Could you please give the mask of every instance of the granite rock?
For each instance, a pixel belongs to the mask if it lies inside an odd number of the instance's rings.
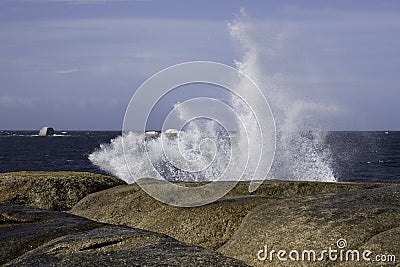
[[[193,208],[180,208],[166,205],[155,200],[149,196],[136,185],[123,185],[89,195],[76,204],[70,211],[71,213],[103,222],[131,226],[166,234],[186,243],[216,250],[227,256],[243,260],[248,264],[256,266],[282,266],[303,265],[304,262],[259,261],[257,254],[264,246],[287,250],[303,248],[323,249],[329,246],[334,248],[337,240],[344,237],[351,248],[363,249],[368,248],[374,249],[376,253],[391,253],[400,256],[399,241],[400,214],[399,185],[376,183],[333,183],[266,181],[254,192],[248,193],[249,182],[241,182],[223,198],[212,204]],[[332,262],[325,260],[315,263],[316,266],[332,266],[342,264],[353,266],[358,263],[344,263]],[[187,185],[194,186],[193,182]]]
[[[217,252],[194,246],[187,245],[163,234],[122,226],[103,224],[62,212],[41,210],[13,205],[0,205],[0,264],[7,266],[248,266],[242,261],[227,257]]]
[[[52,210],[68,210],[73,207],[76,203],[88,194],[110,188],[118,185],[127,184],[123,181],[114,177],[103,175],[84,172],[10,172],[10,173],[0,173],[0,203],[7,203]]]
[[[400,185],[364,190],[328,193],[311,196],[304,196],[275,200],[258,206],[249,212],[228,242],[227,242],[217,250],[228,256],[233,256],[255,266],[300,266],[304,265],[321,266],[377,266],[372,261],[374,256],[380,254],[400,256]],[[317,253],[329,248],[340,250],[339,241],[347,245],[341,250],[345,253],[349,250],[358,250],[360,254],[366,250],[372,250],[371,262],[363,261],[360,255],[360,261],[330,260],[326,258],[320,261],[291,261],[283,262],[278,259],[275,252],[271,261],[268,253],[266,260],[259,260],[256,254],[266,246],[269,252],[283,250],[288,253],[292,250],[300,251],[300,256],[303,250],[313,250],[317,252],[316,259],[322,255]],[[389,262],[385,265],[394,265],[398,263]],[[261,259],[266,255],[261,253]],[[378,265],[383,266],[384,262]]]

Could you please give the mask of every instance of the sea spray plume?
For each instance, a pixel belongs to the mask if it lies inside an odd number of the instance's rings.
[[[250,156],[247,168],[244,177],[251,178],[254,180],[265,180],[264,173],[254,173],[257,169],[259,161],[258,160],[262,152],[259,148],[261,144],[262,140],[261,132],[257,129],[260,127],[259,122],[255,115],[261,110],[265,108],[263,101],[256,101],[258,94],[250,95],[253,93],[246,87],[246,83],[240,81],[235,89],[238,94],[244,96],[248,99],[254,99],[251,109],[236,97],[232,95],[230,100],[231,104],[236,111],[240,119],[245,124],[244,131],[239,131],[237,141],[239,147],[248,147],[249,149]],[[257,77],[259,76],[257,72],[258,68],[252,68],[257,65],[258,58],[257,47],[253,45],[251,39],[245,37],[248,30],[248,24],[235,22],[233,23],[228,23],[228,26],[231,36],[237,39],[245,50],[244,61],[251,64],[242,64],[242,62],[235,60],[235,64],[238,70],[248,76],[258,85]],[[247,17],[245,10],[241,7],[240,12],[240,17]],[[249,191],[254,191],[257,187],[257,185],[252,185]],[[275,148],[267,148],[275,150]],[[271,150],[269,153],[274,153]],[[247,74],[254,74],[251,76]]]
[[[219,135],[214,121],[188,124],[183,132],[177,138],[170,140],[161,133],[161,138],[157,138],[143,142],[145,137],[143,132],[124,131],[123,136],[115,138],[109,145],[103,145],[89,156],[90,160],[101,168],[121,178],[130,183],[144,177],[161,178],[166,177],[171,180],[194,181],[215,180],[222,174],[226,177],[235,177],[243,171],[240,164],[246,164],[242,178],[247,179],[264,179],[270,167],[264,169],[258,168],[262,154],[273,155],[275,146],[269,145],[264,151],[260,151],[262,137],[259,131],[260,127],[259,121],[256,116],[258,112],[266,107],[256,90],[250,90],[252,85],[242,76],[233,87],[236,93],[243,96],[252,103],[250,106],[233,95],[229,103],[237,116],[237,123],[243,126],[234,137],[232,143],[229,135]],[[314,126],[310,132],[304,125],[313,125],[312,120],[304,116],[323,110],[324,105],[309,102],[291,97],[288,88],[282,88],[280,81],[284,78],[282,74],[269,76],[261,71],[260,64],[264,59],[261,55],[261,49],[251,37],[252,26],[248,20],[244,22],[238,19],[228,25],[233,38],[238,40],[244,50],[244,58],[240,61],[236,61],[237,68],[243,73],[250,77],[265,90],[263,95],[267,96],[272,102],[274,113],[278,115],[278,126],[280,130],[275,161],[270,177],[285,179],[294,179],[328,181],[334,180],[329,162],[330,151],[324,144],[324,135]],[[175,107],[183,123],[191,118],[190,109],[186,109],[182,104]],[[187,70],[182,67],[194,66],[199,63],[201,67],[205,62],[190,62],[172,67],[180,69],[180,74]],[[268,125],[271,139],[275,145],[275,123]],[[211,63],[204,69],[218,67],[218,64]],[[128,170],[125,159],[129,158],[130,169]],[[228,172],[224,171],[226,166],[230,167]],[[246,15],[242,9],[241,16]],[[240,153],[230,153],[237,150]],[[221,78],[225,75],[216,75]]]
[[[103,145],[90,156],[90,160],[95,164],[129,182],[134,182],[141,178],[149,177],[183,181],[206,181],[223,180],[238,181],[242,179],[264,179],[270,169],[273,159],[275,144],[275,126],[272,114],[268,104],[256,84],[234,68],[216,62],[187,62],[167,68],[148,79],[136,92],[128,106],[124,120],[123,132],[122,137],[118,137],[108,145]],[[145,98],[149,96],[157,97],[165,95],[164,91],[177,85],[186,84],[193,81],[212,79],[209,83],[218,85],[238,95],[231,106],[219,100],[210,98],[196,98],[188,100],[174,107],[182,124],[176,128],[183,130],[171,139],[166,132],[155,138],[146,138],[145,132],[135,132],[131,129],[146,124],[147,112],[151,113],[152,105],[157,100]],[[224,121],[229,113],[235,119],[239,129],[238,134],[232,133],[225,127]],[[196,113],[197,109],[193,107],[196,103],[202,107],[201,114]],[[144,108],[138,104],[145,101],[148,105]],[[148,94],[149,90],[157,90],[155,94]],[[165,86],[165,80],[169,85]]]
[[[161,135],[152,140],[144,139],[145,154],[141,159],[148,162],[156,168],[160,165],[162,171],[171,166],[172,172],[160,174],[164,179],[160,182],[151,182],[141,179],[137,179],[136,183],[150,195],[160,201],[174,206],[187,207],[198,206],[213,202],[227,193],[243,178],[243,174],[248,175],[247,179],[258,178],[266,178],[273,161],[275,145],[275,125],[272,113],[266,100],[260,89],[252,80],[236,69],[220,63],[205,61],[194,61],[178,64],[164,69],[147,79],[135,92],[126,110],[123,125],[123,133],[129,133],[134,129],[140,129],[145,130],[149,116],[158,100],[175,88],[189,84],[198,83],[212,84],[225,89],[238,97],[244,103],[233,107],[218,99],[211,97],[200,97],[187,100],[178,106],[187,105],[193,114],[176,123],[174,127],[183,131],[166,131],[164,126],[170,115],[171,111],[164,121]],[[233,141],[231,146],[233,149],[227,153],[219,153],[226,151],[224,144],[229,143],[235,136],[226,130],[227,120],[229,114],[236,118],[238,126],[245,129],[239,129],[239,137],[241,141],[244,132],[260,131],[258,141],[247,138],[249,146],[241,147],[242,142]],[[123,146],[127,166],[134,177],[136,177],[136,155],[131,155],[131,149],[126,146],[123,138]],[[225,183],[208,183],[195,187],[186,187],[181,184],[170,183],[170,179],[176,179],[180,180],[209,181],[232,181]],[[214,172],[222,166],[217,159],[228,163],[221,174]],[[154,143],[159,143],[155,150],[159,149],[161,153],[151,154],[152,149],[147,148]],[[242,123],[241,118],[248,118],[247,112],[253,113],[249,120],[256,119],[254,128],[253,121]],[[249,190],[255,189],[259,183],[251,182]],[[221,127],[225,130],[221,135],[213,125]],[[247,162],[254,163],[255,168],[247,168]],[[246,88],[246,94],[242,95],[238,88]],[[185,126],[195,123],[193,129]],[[259,151],[251,151],[254,146]],[[236,107],[248,107],[243,110]],[[195,137],[200,134],[200,138]],[[218,146],[222,142],[223,146]]]
[[[336,181],[331,167],[329,147],[325,144],[325,135],[314,121],[314,114],[328,114],[335,111],[335,107],[330,107],[323,103],[313,103],[300,99],[296,99],[288,87],[284,87],[281,85],[284,80],[287,85],[283,74],[276,73],[270,74],[262,72],[262,63],[267,64],[272,64],[268,57],[273,56],[274,50],[271,48],[266,48],[257,42],[253,35],[258,33],[244,9],[240,8],[240,13],[233,22],[228,24],[231,36],[233,39],[238,41],[243,51],[243,56],[242,60],[235,60],[236,67],[242,72],[255,81],[263,90],[270,103],[277,125],[278,134],[276,151],[274,164],[270,173],[270,178],[275,178],[287,180],[297,180]],[[278,34],[276,42],[281,42],[282,34]],[[276,44],[275,49],[278,50],[282,48]],[[268,52],[263,53],[263,49],[268,49]],[[279,54],[283,51],[275,51]],[[247,88],[241,88],[244,92]],[[253,140],[258,140],[256,136]]]
[[[333,109],[329,107],[324,107],[319,104],[306,102],[299,100],[294,103],[287,113],[284,125],[282,127],[280,138],[278,143],[281,147],[279,154],[277,164],[281,163],[281,168],[275,171],[278,173],[293,180],[303,180],[336,182],[331,165],[331,155],[330,150],[325,141],[326,137],[326,132],[321,131],[313,122],[313,115],[315,112],[329,114]]]
[[[143,144],[144,134],[137,132],[131,132],[124,134],[124,144],[129,154],[131,165],[130,171],[127,167],[125,160],[124,151],[122,143],[122,136],[118,136],[108,144],[101,144],[99,148],[89,155],[89,160],[103,170],[108,172],[124,180],[129,183],[134,183],[137,179],[148,177],[161,179],[167,176],[170,180],[195,181],[214,180],[220,176],[227,164],[228,155],[230,151],[230,143],[223,139],[207,135],[207,133],[196,128],[195,122],[186,129],[191,133],[181,133],[178,138],[174,139],[162,138],[157,138],[146,141],[146,145]],[[218,143],[210,142],[204,142],[205,137],[218,141]],[[151,161],[144,160],[148,155]],[[212,127],[210,122],[209,128]]]
[[[273,122],[272,114],[266,116],[261,114],[271,113],[263,95],[260,99],[260,90],[254,90],[255,84],[242,74],[237,76],[238,80],[233,89],[239,96],[243,95],[251,102],[250,106],[239,97],[232,94],[230,104],[237,118],[238,133],[234,138],[234,144],[231,143],[231,135],[226,128],[225,133],[221,134],[214,121],[188,124],[185,130],[176,139],[160,138],[154,139],[143,144],[143,134],[132,132],[124,132],[122,137],[118,137],[108,145],[103,145],[88,157],[92,162],[101,168],[129,182],[133,182],[141,177],[166,177],[171,180],[199,181],[220,179],[221,174],[228,178],[233,179],[238,176],[243,179],[252,179],[261,180],[265,179],[270,167],[268,163],[273,158],[265,155],[274,155],[275,146],[270,144],[275,142],[275,126]],[[190,110],[179,104],[174,107],[177,111],[181,121],[186,122],[191,118]],[[261,131],[270,133],[268,137],[269,141],[263,143]],[[131,166],[128,170],[124,163],[124,156],[128,158]],[[151,159],[151,164],[145,163],[143,158],[147,156]],[[122,153],[123,149],[122,141],[126,142],[126,154]],[[262,126],[257,120],[265,119]],[[273,123],[266,128],[267,120]],[[246,165],[245,169],[241,170],[242,162]],[[248,64],[241,67],[252,66],[256,64]],[[249,56],[258,54],[250,52]],[[246,70],[246,72],[253,72],[256,70]],[[228,165],[230,171],[225,171]],[[261,164],[264,168],[258,168]],[[237,153],[232,153],[233,149]]]
[[[118,177],[129,183],[133,183],[137,178],[144,177],[152,177],[156,178],[161,176],[151,165],[142,159],[145,149],[143,146],[143,140],[144,136],[143,133],[133,132],[128,132],[125,137],[125,146],[129,147],[131,155],[135,157],[136,161],[135,171],[138,176],[133,178],[126,165],[122,140],[122,136],[119,136],[114,139],[113,138],[109,144],[101,144],[100,147],[89,155],[89,160],[101,169]]]

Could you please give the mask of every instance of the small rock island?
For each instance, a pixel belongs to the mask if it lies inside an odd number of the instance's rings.
[[[39,132],[39,136],[50,136],[54,135],[54,128],[50,127],[42,127],[40,131]]]

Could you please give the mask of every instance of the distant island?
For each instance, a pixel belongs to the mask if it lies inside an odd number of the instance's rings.
[[[54,128],[50,127],[42,127],[40,131],[39,132],[39,136],[50,136],[54,135]]]

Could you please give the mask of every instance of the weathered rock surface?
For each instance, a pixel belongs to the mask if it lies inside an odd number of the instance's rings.
[[[119,185],[126,184],[125,182],[117,178],[109,176],[84,172],[10,172],[10,173],[0,173],[0,203],[7,203],[52,210],[68,210],[80,200],[88,194],[113,187]]]
[[[163,234],[121,226],[110,225],[99,223],[80,217],[61,212],[40,210],[13,205],[0,205],[0,264],[7,266],[162,266],[246,266],[243,262],[224,256],[217,252],[194,246],[189,246]]]
[[[170,235],[187,243],[198,245],[213,249],[216,249],[228,240],[239,225],[241,221],[251,209],[260,204],[266,202],[265,198],[257,196],[246,196],[233,199],[223,199],[212,204],[195,208],[185,208],[175,207],[163,204],[155,200],[144,192],[136,185],[130,185],[126,186],[120,186],[107,190],[92,194],[81,201],[69,212],[98,221],[114,224],[120,224],[145,229]]]
[[[299,251],[312,249],[318,252],[327,248],[338,249],[337,240],[344,238],[348,244],[344,250],[357,249],[361,253],[367,249],[372,251],[374,256],[378,254],[396,255],[400,257],[400,186],[389,186],[380,188],[356,191],[330,193],[319,195],[276,200],[259,206],[253,209],[245,218],[230,240],[218,249],[225,255],[234,256],[254,266],[262,266],[266,264],[270,266],[283,266],[284,262],[278,260],[275,253],[272,263],[268,260],[264,261],[257,260],[257,253],[265,246],[274,251],[284,250],[288,253],[294,249]],[[316,262],[314,266],[366,266],[368,262],[361,260],[357,262],[337,261]],[[293,266],[296,262],[288,261],[285,266]],[[373,266],[377,266],[376,263],[369,263]],[[312,262],[305,262],[308,266]],[[305,263],[300,261],[299,265]],[[321,255],[317,253],[317,258]]]
[[[399,240],[400,214],[400,185],[369,183],[333,183],[268,181],[252,194],[248,193],[248,183],[240,183],[222,199],[212,204],[195,208],[179,208],[165,205],[152,199],[136,185],[123,185],[89,195],[76,204],[70,212],[84,217],[103,222],[126,225],[163,233],[190,244],[203,246],[217,250],[228,256],[243,260],[250,265],[259,266],[283,266],[304,265],[308,266],[311,262],[293,261],[283,262],[275,260],[271,262],[257,260],[257,252],[266,246],[276,250],[309,249],[322,250],[330,246],[334,249],[339,238],[346,238],[349,248],[370,249],[375,253],[386,253],[400,256]],[[336,266],[342,262],[325,261],[315,263],[316,266]],[[350,266],[354,266],[356,262],[344,262]],[[359,261],[359,266],[365,266],[365,262]]]

